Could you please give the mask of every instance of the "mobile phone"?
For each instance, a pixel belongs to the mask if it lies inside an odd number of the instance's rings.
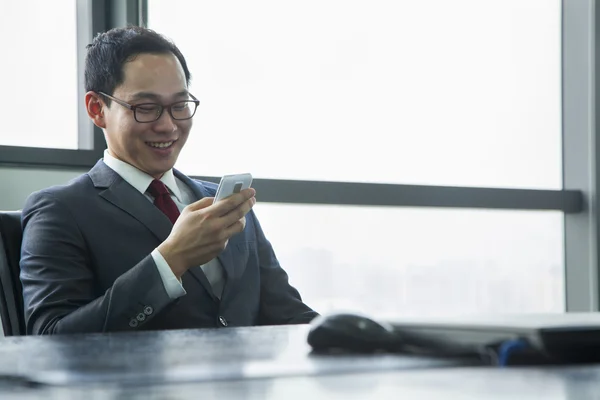
[[[216,193],[214,198],[214,202],[224,199],[232,195],[250,187],[252,182],[252,175],[249,173],[238,174],[224,175],[221,179]]]

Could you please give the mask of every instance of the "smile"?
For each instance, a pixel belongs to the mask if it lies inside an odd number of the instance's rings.
[[[151,147],[163,149],[171,147],[176,141],[174,139],[173,141],[163,142],[147,142],[145,143]]]

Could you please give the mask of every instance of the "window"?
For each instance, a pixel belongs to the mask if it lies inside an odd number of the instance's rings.
[[[193,76],[191,91],[202,101],[186,148],[176,166],[188,174],[207,176],[247,171],[260,178],[540,189],[562,189],[561,99],[561,0],[433,0],[425,2],[402,0],[343,0],[284,2],[274,0],[214,2],[193,0],[148,1],[148,26],[172,38],[184,53]],[[475,312],[560,312],[565,310],[564,237],[562,212],[293,205],[259,202],[255,210],[282,264],[308,304],[322,312],[344,309],[389,315],[440,315]]]
[[[288,272],[291,284],[299,290],[305,302],[320,312],[347,310],[387,316],[445,316],[451,314],[482,313],[565,312],[563,230],[562,214],[558,212],[476,210],[466,209],[388,208],[267,204],[258,202],[255,210],[283,268]]]
[[[182,153],[178,167],[187,173],[206,176],[249,171],[257,177],[291,179],[400,183],[434,185],[561,189],[561,0],[433,0],[429,1],[365,0],[248,1],[148,0],[148,26],[172,38],[186,56],[193,75],[192,91],[202,100],[187,147]]]
[[[3,89],[3,95],[0,99],[0,145],[51,148],[78,149],[78,111],[80,107],[78,96],[78,84],[79,80],[77,42],[77,0],[56,1],[32,0],[24,2],[16,1],[4,2],[0,14],[0,34],[6,38],[18,36],[18,40],[3,40],[3,63],[0,85]]]

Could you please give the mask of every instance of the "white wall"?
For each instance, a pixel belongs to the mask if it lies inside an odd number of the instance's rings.
[[[81,174],[87,172],[84,170],[71,170],[30,168],[0,167],[0,205],[0,210],[16,210],[21,209],[28,195],[33,192],[53,185],[65,183]]]

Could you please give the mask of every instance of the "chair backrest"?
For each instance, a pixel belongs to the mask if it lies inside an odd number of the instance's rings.
[[[21,281],[19,276],[20,272],[20,255],[22,238],[21,215],[21,211],[10,211],[8,212],[0,212],[0,315],[5,336],[25,335],[25,323]]]

